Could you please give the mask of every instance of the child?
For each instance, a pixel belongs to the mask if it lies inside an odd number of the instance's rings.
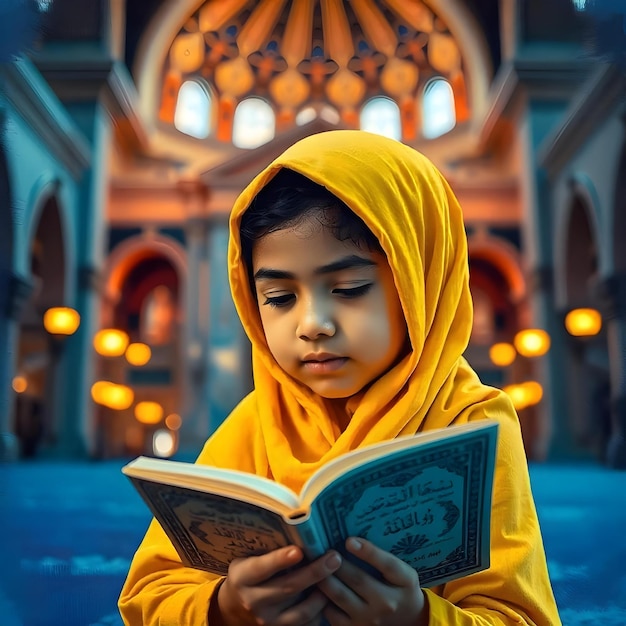
[[[229,268],[232,294],[240,317],[253,346],[254,391],[243,400],[205,446],[197,462],[260,474],[298,490],[313,471],[332,459],[358,447],[412,433],[485,418],[498,420],[500,426],[491,525],[491,568],[431,589],[421,589],[417,573],[397,558],[356,537],[346,541],[346,549],[382,573],[375,578],[332,551],[312,563],[305,564],[301,550],[292,546],[232,563],[225,579],[183,565],[158,524],[153,522],[132,563],[119,603],[126,624],[202,626],[261,624],[292,626],[327,623],[333,626],[379,624],[387,626],[514,625],[558,626],[560,622],[550,584],[517,417],[505,393],[482,385],[463,357],[472,326],[472,308],[468,282],[467,248],[461,208],[443,177],[425,157],[399,142],[360,131],[334,131],[311,136],[295,144],[257,176],[236,201],[230,220]]]

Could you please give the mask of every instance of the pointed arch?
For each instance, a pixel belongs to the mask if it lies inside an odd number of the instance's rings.
[[[182,246],[172,239],[162,235],[154,234],[149,236],[139,235],[129,238],[118,245],[109,256],[105,264],[104,277],[105,291],[107,303],[103,310],[103,323],[112,322],[113,306],[119,298],[124,281],[128,274],[137,263],[154,256],[162,256],[169,260],[177,272],[181,288],[179,300],[184,303],[184,292],[188,274],[186,253]]]
[[[585,173],[579,172],[570,177],[568,198],[558,214],[555,230],[554,275],[555,281],[555,303],[558,309],[564,309],[585,298],[584,291],[586,291],[590,280],[600,269],[601,260],[598,253],[600,249],[600,229],[597,219],[600,209],[600,200],[592,180]]]

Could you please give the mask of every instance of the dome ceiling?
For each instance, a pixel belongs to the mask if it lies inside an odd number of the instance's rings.
[[[204,78],[220,100],[234,104],[249,95],[261,96],[272,104],[283,123],[292,123],[298,111],[309,105],[333,104],[345,124],[354,124],[363,103],[373,95],[385,95],[396,101],[402,111],[405,134],[416,134],[410,129],[419,123],[415,98],[431,77],[444,76],[452,86],[457,109],[457,122],[468,118],[467,101],[461,52],[445,23],[422,0],[281,0],[209,0],[190,16],[172,43],[164,70],[164,102],[177,91],[177,86],[189,78]]]

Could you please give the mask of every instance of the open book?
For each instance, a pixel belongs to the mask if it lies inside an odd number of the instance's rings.
[[[488,419],[387,441],[350,452],[326,464],[309,479],[299,494],[269,479],[242,472],[189,463],[140,457],[123,468],[172,542],[185,565],[225,575],[231,559],[261,554],[289,544],[301,546],[308,558],[313,559],[333,547],[349,559],[343,543],[348,536],[363,537],[407,562],[419,572],[421,586],[433,586],[489,567],[491,501],[498,423]]]

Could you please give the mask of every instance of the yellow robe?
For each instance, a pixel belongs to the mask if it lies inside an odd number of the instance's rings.
[[[205,445],[197,461],[268,476],[298,491],[310,474],[332,458],[363,445],[420,431],[483,418],[496,419],[500,424],[491,525],[491,565],[488,570],[427,590],[431,626],[514,625],[558,626],[560,621],[552,592],[517,417],[505,393],[482,384],[462,356],[470,337],[472,318],[466,239],[461,208],[445,179],[427,159],[402,143],[360,131],[333,131],[308,137],[288,149],[252,181],[235,203],[230,219],[229,276],[234,302],[253,347],[254,391],[244,399]],[[284,373],[269,353],[242,259],[238,232],[241,216],[260,189],[283,167],[297,171],[327,188],[359,215],[377,236],[391,266],[408,327],[411,349],[405,358],[347,404],[351,419],[343,432],[322,399]],[[159,525],[153,521],[133,560],[118,606],[127,625],[207,626],[208,610],[220,581],[215,575],[184,567]]]

